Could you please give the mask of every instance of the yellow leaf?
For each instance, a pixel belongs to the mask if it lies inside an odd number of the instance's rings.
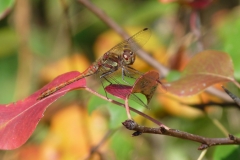
[[[53,118],[52,118],[50,131],[46,139],[42,145],[42,159],[49,159],[49,157],[57,157],[57,159],[68,160],[83,159],[87,157],[91,149],[91,147],[99,143],[99,142],[107,131],[107,127],[106,120],[99,113],[95,112],[90,117],[87,112],[85,108],[84,108],[74,104],[62,110],[55,114]],[[106,148],[104,146],[100,147],[100,152]]]
[[[41,79],[43,79],[43,81],[47,81],[48,82],[52,80],[59,75],[60,75],[67,72],[76,70],[77,71],[82,72],[90,66],[90,62],[88,60],[83,54],[76,53],[74,54],[73,54],[69,57],[67,57],[63,58],[58,61],[51,64],[42,69],[41,74]]]

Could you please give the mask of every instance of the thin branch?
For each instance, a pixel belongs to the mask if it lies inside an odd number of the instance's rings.
[[[0,15],[0,20],[4,19],[5,17],[11,13],[12,9],[13,8],[8,8],[4,10]]]
[[[111,28],[117,32],[123,39],[126,39],[130,37],[116,22],[107,15],[104,11],[100,9],[89,1],[90,0],[78,0],[78,2],[82,4],[98,17],[106,24]],[[136,53],[138,54],[140,58],[144,59],[147,63],[151,65],[159,71],[164,77],[168,74],[169,70],[149,55],[149,54],[142,50],[140,50]]]
[[[129,109],[134,112],[140,115],[156,124],[160,126],[162,126],[166,128],[168,128],[168,127],[164,125],[164,124],[149,116],[129,106]],[[85,88],[84,89],[97,96],[105,100],[117,105],[122,107],[125,108],[125,105],[121,103],[105,97],[105,96],[102,95],[94,91],[87,87]]]
[[[215,105],[216,107],[216,105],[223,108],[228,107],[226,108],[233,107],[240,109],[240,105],[239,107],[236,103],[232,102],[223,102],[225,103],[211,102],[211,101],[207,103],[197,104],[187,104],[183,103],[184,105],[188,105],[194,108],[201,109],[199,110],[203,110],[208,106]]]
[[[160,126],[159,128],[152,128],[138,125],[137,123],[132,120],[126,120],[126,121],[122,123],[127,129],[137,131],[132,134],[132,136],[138,136],[142,134],[143,133],[147,133],[164,135],[181,138],[181,139],[185,139],[201,143],[201,144],[198,149],[203,150],[212,146],[221,145],[225,145],[240,144],[240,138],[238,138],[234,136],[229,134],[229,138],[209,138],[200,136],[174,129],[171,129],[166,126],[160,122],[145,114],[133,108],[129,107],[131,111],[132,111],[142,116],[156,124]],[[125,105],[116,101],[109,99],[94,91],[89,88],[86,87],[85,89],[90,92],[103,99],[112,103],[116,104],[125,108]]]
[[[204,150],[203,150],[197,160],[202,160],[204,157],[207,151],[207,149],[206,149]]]
[[[73,48],[73,44],[72,35],[73,35],[72,33],[72,29],[69,13],[69,6],[66,1],[67,0],[60,0],[62,8],[63,8],[64,19],[66,23],[66,30],[68,35],[69,41],[70,54],[71,53],[72,53]]]
[[[96,146],[92,147],[88,156],[85,160],[91,159],[91,157],[94,153],[98,151],[98,150],[109,138],[110,137],[115,133],[116,129],[112,130],[109,130]]]
[[[197,51],[199,52],[203,51],[204,48],[202,42],[200,41],[202,33],[201,35],[201,21],[199,15],[199,11],[193,10],[192,11],[190,14],[190,27],[192,32],[195,36],[197,40],[196,39],[197,45]]]
[[[212,86],[210,88],[209,86],[206,90],[207,92],[212,94],[224,100],[229,102],[233,102],[231,98],[224,93],[224,92],[217,89]]]
[[[211,118],[212,121],[217,128],[226,136],[228,136],[228,132],[229,133],[225,127],[219,122],[220,121],[214,118]]]
[[[132,120],[126,120],[123,124],[127,129],[137,131],[133,133],[133,136],[138,136],[142,134],[143,133],[147,133],[156,134],[165,135],[173,137],[177,137],[179,138],[197,142],[201,143],[201,144],[198,149],[199,150],[203,150],[208,148],[212,146],[221,145],[232,145],[234,144],[239,145],[240,143],[240,138],[238,138],[230,134],[228,138],[210,138],[204,137],[197,135],[192,134],[185,132],[179,130],[166,128],[162,126],[161,126],[158,128],[152,128],[138,125],[137,123]]]
[[[19,39],[18,58],[18,66],[16,82],[16,86],[14,96],[15,100],[21,98],[26,96],[24,95],[28,95],[30,89],[31,79],[33,72],[33,67],[32,54],[31,47],[29,47],[30,40],[29,40],[31,28],[30,27],[31,12],[30,7],[30,1],[28,0],[25,1],[17,0],[15,4],[14,19],[15,28]]]
[[[227,94],[233,99],[236,104],[240,107],[240,98],[236,96],[224,87],[222,85],[222,87]]]

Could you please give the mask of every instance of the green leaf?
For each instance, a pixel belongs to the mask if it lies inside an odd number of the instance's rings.
[[[15,1],[16,0],[1,0],[0,3],[0,19],[4,18],[7,14],[8,13],[10,8],[12,8]]]
[[[94,95],[92,95],[89,101],[88,106],[88,113],[90,114],[95,110],[100,107],[107,104],[108,102]],[[97,92],[101,94],[101,90],[100,92]]]
[[[107,107],[109,111],[110,115],[110,123],[109,125],[110,129],[115,129],[121,126],[122,126],[122,121],[123,123],[126,119],[127,121],[127,116],[125,108],[121,107],[118,106],[113,104],[109,104]]]
[[[38,25],[31,30],[31,33],[29,39],[29,44],[31,49],[34,53],[39,55],[42,56],[46,55],[45,56],[49,57],[49,55],[52,51],[52,47],[54,46],[54,41],[52,39],[52,32],[50,35],[49,31],[44,28],[38,28]]]
[[[123,122],[128,119],[127,116],[126,109],[122,107],[118,106],[114,104],[109,104],[107,107],[109,111],[110,115],[110,122],[109,127],[112,129],[114,129],[118,127],[122,126],[122,122]],[[145,108],[139,104],[135,102],[130,100],[129,102],[129,106],[130,106],[140,111],[143,111]],[[137,96],[141,99],[145,99],[142,101],[146,101],[146,99],[143,95],[137,94]],[[132,118],[133,118],[138,115],[134,112],[132,112],[130,111]],[[121,101],[123,100],[118,100]],[[122,103],[124,103],[123,101]]]
[[[7,28],[1,28],[0,33],[0,45],[1,43],[0,52],[0,58],[7,55],[14,53],[14,50],[15,52],[18,46],[18,39],[16,34],[14,30]]]
[[[116,156],[115,156],[117,160],[130,160],[131,158],[131,154],[134,149],[134,143],[136,143],[136,139],[131,137],[130,135],[124,134],[124,132],[120,131],[118,131],[113,135],[111,143],[111,148],[113,149]]]
[[[239,37],[240,31],[240,24],[239,13],[236,9],[236,12],[232,12],[230,15],[225,18],[222,19],[222,23],[221,24],[217,26],[217,32],[220,38],[219,46],[218,50],[219,49],[228,53],[231,57],[233,61],[234,67],[234,75],[236,79],[240,80],[240,72],[239,53],[239,47],[240,35]]]
[[[5,92],[0,92],[0,100],[1,104],[8,103],[14,100],[14,90],[16,86],[16,79],[18,63],[18,59],[17,54],[11,54],[10,56],[6,56],[2,58],[0,58],[0,78],[1,90]]]
[[[213,159],[216,160],[235,160],[240,159],[240,146],[232,145],[231,146],[229,145],[225,146],[217,146],[215,151],[214,154]]]
[[[142,23],[144,23],[146,24],[155,20],[161,16],[170,15],[174,13],[177,9],[177,5],[175,3],[171,3],[165,4],[159,3],[159,1],[143,1],[144,3],[144,5],[140,5],[137,10],[134,10],[133,14],[130,14],[128,18],[123,22],[128,25]],[[148,10],[151,8],[151,11]]]
[[[170,82],[176,80],[180,78],[181,74],[180,72],[175,70],[171,70],[168,74],[166,78],[167,81]]]

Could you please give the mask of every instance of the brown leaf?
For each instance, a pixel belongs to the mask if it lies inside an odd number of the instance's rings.
[[[146,96],[148,104],[152,98],[153,95],[159,83],[158,81],[159,79],[159,73],[155,71],[150,71],[148,72],[140,77],[141,78],[138,78],[133,87],[132,93],[141,93]]]
[[[234,78],[233,77],[233,64],[230,56],[226,53],[218,51],[208,50],[197,54],[196,56],[192,58],[192,59],[186,67],[183,72],[183,76],[179,80],[165,84],[167,91],[173,94],[180,96],[188,96],[193,95],[198,93],[204,89],[212,85],[217,83],[231,81],[235,82]]]

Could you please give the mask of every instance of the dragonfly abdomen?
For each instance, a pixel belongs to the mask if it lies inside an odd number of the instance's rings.
[[[40,100],[52,94],[66,86],[82,78],[83,78],[83,76],[80,76],[76,77],[60,84],[59,85],[52,88],[48,89],[42,93],[41,94],[38,98],[38,100]]]
[[[98,66],[95,64],[91,66],[81,74],[78,76],[69,80],[58,85],[49,89],[48,89],[42,93],[41,94],[38,98],[37,100],[40,100],[46,97],[47,97],[52,94],[68,85],[85,77],[89,76],[93,74],[98,70],[99,66]]]

